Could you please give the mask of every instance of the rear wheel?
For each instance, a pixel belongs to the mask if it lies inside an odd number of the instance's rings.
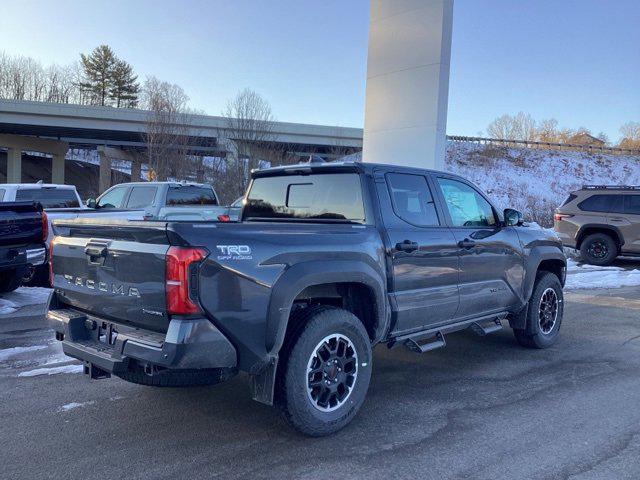
[[[11,292],[17,289],[21,285],[22,281],[22,274],[14,270],[7,270],[9,271],[4,271],[0,277],[0,293],[6,293]]]
[[[522,313],[526,315],[526,329],[514,329],[514,335],[519,344],[526,347],[539,349],[551,347],[557,339],[563,317],[563,295],[562,286],[557,276],[549,272],[540,272],[537,277],[533,292],[527,307]]]
[[[603,233],[596,233],[587,236],[581,243],[580,250],[582,260],[587,263],[600,266],[605,266],[611,264],[618,254],[618,247],[615,241],[610,235]]]
[[[277,401],[288,421],[300,432],[313,436],[321,436],[333,433],[346,426],[359,411],[368,390],[371,374],[371,343],[365,328],[357,317],[349,312],[338,308],[321,306],[308,308],[290,320],[297,323],[283,349],[277,385]]]

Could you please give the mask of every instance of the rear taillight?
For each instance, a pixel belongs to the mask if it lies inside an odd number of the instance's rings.
[[[573,216],[574,215],[568,214],[555,213],[554,216],[554,221],[559,222],[563,220],[565,218],[569,218]]]
[[[51,241],[49,247],[48,267],[49,269],[49,283],[50,287],[54,287],[53,261],[54,246],[55,236]]]
[[[42,231],[42,235],[43,235],[42,239],[43,243],[46,243],[48,236],[48,219],[47,215],[43,210],[41,213]]]
[[[221,222],[230,222],[230,216],[226,214],[220,214],[222,215],[218,215],[217,219]]]
[[[196,300],[197,292],[197,264],[203,260],[207,254],[206,249],[196,248],[170,247],[166,255],[166,268],[165,272],[166,285],[165,289],[166,293],[166,305],[168,314],[186,315],[200,313],[201,309]]]

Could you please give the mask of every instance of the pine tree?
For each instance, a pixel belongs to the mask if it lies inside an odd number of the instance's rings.
[[[97,47],[88,55],[81,54],[81,61],[85,77],[85,81],[80,84],[83,89],[91,94],[95,103],[103,106],[107,104],[110,89],[113,87],[113,71],[118,61],[115,55],[109,46],[105,45],[101,45]]]
[[[139,85],[137,82],[137,77],[133,72],[131,65],[122,60],[117,60],[112,71],[112,84],[109,90],[109,97],[115,101],[117,107],[136,108],[138,101]]]

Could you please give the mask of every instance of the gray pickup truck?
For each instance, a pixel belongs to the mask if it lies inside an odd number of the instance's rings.
[[[545,349],[556,342],[562,321],[566,258],[555,234],[524,225],[520,212],[508,209],[501,213],[479,189],[463,178],[443,172],[361,163],[310,163],[255,171],[237,223],[178,221],[124,222],[93,219],[54,222],[57,234],[53,249],[54,292],[48,316],[65,353],[82,361],[91,379],[113,375],[142,385],[169,386],[217,383],[240,371],[248,372],[254,400],[279,406],[294,427],[311,436],[328,435],[347,425],[360,409],[369,386],[375,344],[404,345],[418,354],[445,346],[445,336],[465,328],[482,335],[500,330],[507,320],[521,346]]]

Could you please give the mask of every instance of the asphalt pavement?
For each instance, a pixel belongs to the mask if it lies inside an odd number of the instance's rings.
[[[565,318],[558,343],[550,350],[538,351],[518,347],[509,328],[487,337],[478,337],[467,331],[447,336],[447,348],[421,355],[400,348],[389,351],[383,346],[376,347],[371,388],[361,412],[348,428],[330,437],[312,440],[293,431],[273,409],[250,400],[247,377],[241,375],[220,386],[184,389],[159,389],[129,384],[116,378],[94,381],[79,373],[43,374],[54,371],[75,371],[75,363],[63,356],[38,307],[0,318],[0,477],[10,479],[216,478],[391,479],[395,478],[446,479],[639,479],[640,471],[640,287],[607,290],[570,292],[566,295]]]

